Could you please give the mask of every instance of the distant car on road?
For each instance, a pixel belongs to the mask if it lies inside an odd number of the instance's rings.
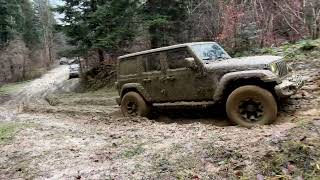
[[[78,64],[70,64],[69,67],[69,79],[75,78],[79,78],[80,74],[80,65]]]
[[[59,63],[60,65],[64,65],[68,64],[68,59],[64,57],[62,57],[61,59],[60,57]]]

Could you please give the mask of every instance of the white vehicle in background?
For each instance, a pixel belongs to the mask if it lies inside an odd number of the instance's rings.
[[[68,59],[64,57],[62,57],[61,59],[60,57],[59,63],[60,65],[64,65],[68,64]]]
[[[80,65],[75,63],[76,64],[70,64],[69,67],[69,79],[75,78],[79,78],[80,74]]]

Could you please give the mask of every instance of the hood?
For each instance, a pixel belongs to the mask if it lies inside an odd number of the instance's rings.
[[[247,70],[261,68],[265,68],[266,66],[267,65],[280,60],[283,58],[279,56],[252,56],[250,57],[233,58],[224,60],[210,63],[204,65],[209,69],[216,69],[227,68],[227,69],[231,68],[237,70]]]

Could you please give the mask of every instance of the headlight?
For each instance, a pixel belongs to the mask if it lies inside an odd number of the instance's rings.
[[[276,64],[275,63],[271,63],[273,64],[270,64],[270,69],[274,74],[279,75],[279,71]]]

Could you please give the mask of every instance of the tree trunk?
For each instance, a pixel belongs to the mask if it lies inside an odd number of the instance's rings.
[[[96,0],[90,0],[90,7],[92,12],[95,12],[97,9],[97,4]]]
[[[22,74],[22,80],[26,80],[26,58],[24,55],[23,60]]]
[[[159,46],[159,41],[160,41],[158,37],[159,35],[157,33],[157,28],[155,27],[149,27],[149,33],[151,37],[150,38],[151,49],[158,48]]]
[[[104,58],[104,54],[103,50],[99,49],[98,50],[98,55],[100,64],[102,61],[103,63],[105,59]]]

